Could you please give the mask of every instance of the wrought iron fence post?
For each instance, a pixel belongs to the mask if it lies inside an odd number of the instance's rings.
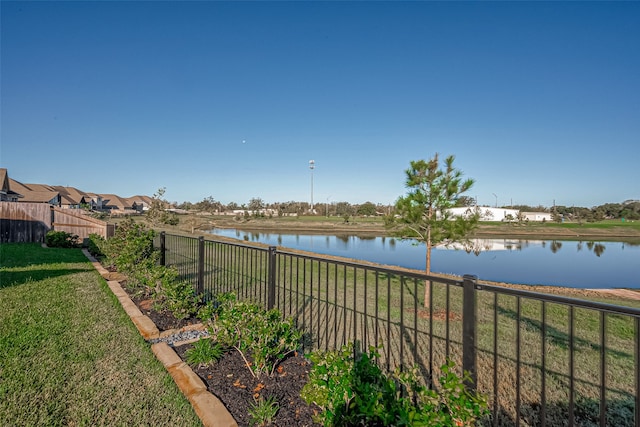
[[[166,239],[166,234],[163,230],[160,234],[160,265],[165,266],[166,264],[166,259],[165,255],[166,249],[166,242],[165,237]]]
[[[277,248],[274,246],[270,246],[268,250],[268,274],[267,293],[268,291],[267,300],[267,308],[270,310],[275,307],[276,291],[275,293],[276,283],[276,252]]]
[[[477,281],[477,276],[473,275],[464,275],[463,278],[463,371],[467,371],[470,376],[470,382],[466,386],[471,390],[475,390],[477,383],[476,355],[477,317],[476,289]]]
[[[204,294],[204,237],[200,236],[198,240],[198,265],[197,288],[197,293],[201,295]]]

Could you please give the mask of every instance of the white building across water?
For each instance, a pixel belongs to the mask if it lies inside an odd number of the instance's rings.
[[[451,208],[449,211],[455,216],[461,216],[474,214],[477,211],[480,215],[480,221],[517,221],[520,214],[525,221],[551,221],[551,214],[544,212],[522,212],[522,215],[518,209],[498,208],[482,206],[475,206],[473,207],[461,207]]]

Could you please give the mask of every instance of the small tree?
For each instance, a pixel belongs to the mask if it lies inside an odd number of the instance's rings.
[[[248,208],[251,214],[256,217],[260,216],[262,211],[263,210],[265,206],[265,202],[260,198],[255,197],[257,198],[253,198],[249,201]]]
[[[444,163],[444,169],[441,169],[437,152],[434,157],[428,161],[423,160],[411,161],[410,168],[406,170],[406,186],[409,192],[404,196],[399,198],[396,203],[396,215],[388,218],[387,225],[395,230],[395,234],[402,238],[412,238],[426,244],[426,275],[431,273],[431,254],[433,246],[443,243],[449,244],[466,240],[467,236],[476,228],[479,218],[478,212],[470,209],[466,215],[453,216],[450,209],[455,206],[461,195],[469,190],[475,182],[471,179],[462,180],[462,172],[453,167],[454,155],[447,157]],[[425,285],[425,306],[428,306],[428,296],[429,288]]]
[[[357,215],[366,216],[375,216],[376,214],[376,205],[371,202],[366,202],[358,206],[356,211]]]
[[[159,224],[164,223],[167,218],[168,213],[164,210],[167,207],[168,203],[163,197],[166,191],[166,187],[163,187],[158,189],[156,193],[153,194],[151,204],[148,209],[146,213],[147,218],[154,226]]]

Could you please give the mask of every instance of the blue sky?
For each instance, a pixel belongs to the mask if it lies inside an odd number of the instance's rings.
[[[640,2],[17,2],[1,1],[1,127],[0,164],[17,181],[73,186],[86,191],[128,196],[153,193],[165,186],[167,200],[198,202],[209,195],[222,202],[246,203],[256,196],[267,202],[311,200],[309,160],[314,159],[313,202],[392,203],[405,192],[404,173],[412,160],[455,154],[455,165],[476,182],[469,194],[485,205],[509,204],[589,206],[640,198]]]

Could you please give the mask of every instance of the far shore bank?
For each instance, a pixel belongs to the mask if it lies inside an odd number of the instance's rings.
[[[472,237],[485,238],[563,239],[570,240],[597,239],[615,239],[619,241],[628,241],[640,243],[640,226],[616,225],[608,225],[604,228],[598,223],[572,224],[567,226],[563,224],[553,224],[549,225],[541,224],[516,225],[491,223],[480,225]],[[390,236],[389,232],[381,221],[360,221],[356,219],[347,223],[335,221],[302,219],[261,219],[238,220],[231,218],[224,218],[216,217],[199,225],[196,229],[203,230],[217,228],[234,228],[239,230],[248,231],[282,233],[327,234],[344,234],[370,236]]]

